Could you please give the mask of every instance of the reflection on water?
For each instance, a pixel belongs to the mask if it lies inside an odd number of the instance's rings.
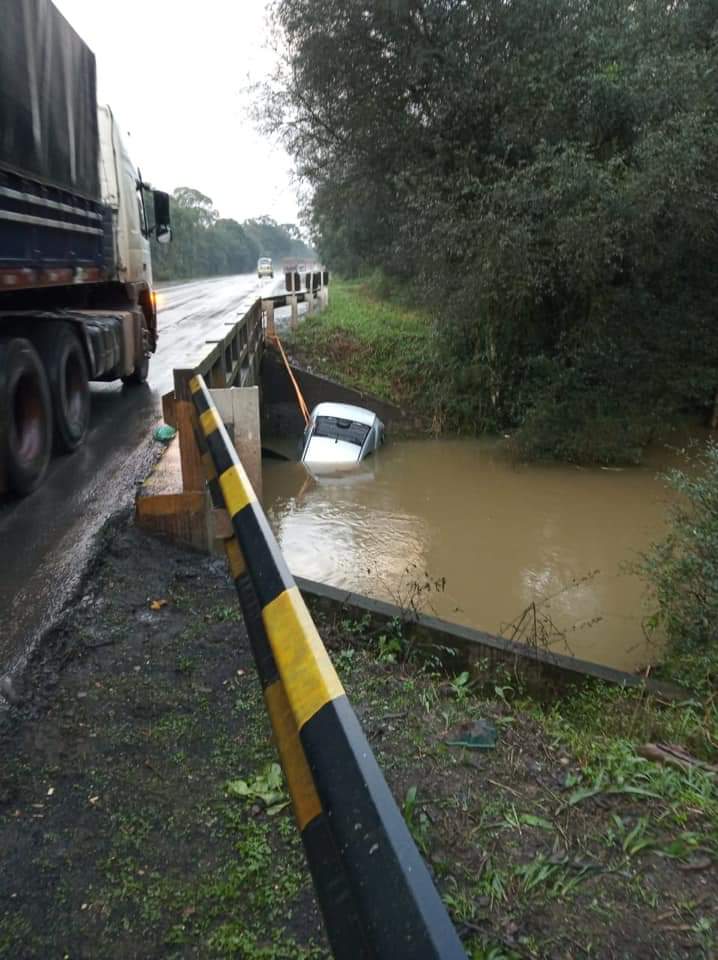
[[[622,470],[582,469],[561,465],[513,465],[495,442],[483,440],[420,440],[389,444],[353,473],[312,477],[301,464],[264,461],[264,505],[294,574],[399,602],[407,602],[415,580],[446,578],[446,590],[430,592],[436,615],[496,633],[511,633],[509,625],[535,600],[546,626],[550,620],[564,637],[556,646],[580,657],[630,670],[647,662],[656,652],[647,646],[641,627],[643,590],[641,580],[626,571],[625,565],[662,532],[667,492],[655,474],[668,463],[664,454],[640,468]]]

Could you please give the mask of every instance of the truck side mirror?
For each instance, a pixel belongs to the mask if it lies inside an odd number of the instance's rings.
[[[168,194],[162,191],[154,190],[154,208],[155,234],[156,238],[159,243],[168,243],[171,239],[170,212],[170,199]]]

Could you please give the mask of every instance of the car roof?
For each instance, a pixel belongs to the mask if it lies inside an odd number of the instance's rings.
[[[312,412],[312,419],[319,416],[324,416],[350,420],[371,426],[377,417],[371,410],[348,404],[325,402],[316,406]]]

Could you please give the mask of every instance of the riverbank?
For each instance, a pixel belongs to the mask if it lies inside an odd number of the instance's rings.
[[[2,760],[0,767],[0,957],[119,957],[320,958],[328,955],[299,840],[287,806],[271,813],[261,799],[236,796],[228,785],[240,778],[265,791],[275,757],[237,602],[222,563],[146,537],[124,521],[106,532],[104,547],[73,608],[50,636],[26,679],[27,697],[0,721]],[[317,622],[387,778],[473,958],[713,957],[718,918],[718,804],[714,776],[693,764],[688,772],[645,760],[638,751],[648,742],[676,742],[698,758],[716,763],[710,739],[717,734],[698,704],[665,706],[643,696],[594,686],[549,706],[528,699],[516,675],[496,675],[479,688],[466,676],[445,677],[411,660],[398,629],[373,637],[365,622],[336,617]],[[468,736],[482,736],[485,750],[449,745]],[[280,785],[276,805],[287,799]]]
[[[320,313],[306,316],[297,328],[285,334],[285,344],[294,361],[301,367],[394,404],[424,421],[424,430],[428,429],[440,408],[437,404],[447,385],[438,382],[432,357],[433,336],[430,317],[419,309],[380,297],[376,285],[367,280],[332,279],[328,307]]]
[[[374,273],[355,280],[332,279],[329,308],[319,314],[306,317],[296,329],[285,334],[285,346],[296,365],[399,406],[416,421],[417,434],[497,435],[506,437],[513,459],[523,462],[560,462],[585,466],[625,467],[642,464],[649,449],[668,444],[679,447],[689,436],[706,437],[705,409],[684,404],[658,414],[656,405],[624,402],[618,413],[600,392],[572,387],[563,394],[558,385],[538,377],[535,384],[528,375],[512,385],[512,402],[487,399],[487,387],[494,375],[489,364],[447,342],[448,330],[439,331],[427,307],[418,306],[410,294]]]

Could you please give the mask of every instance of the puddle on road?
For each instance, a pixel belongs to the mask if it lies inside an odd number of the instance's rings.
[[[428,613],[495,633],[511,634],[507,627],[534,600],[564,637],[553,641],[556,650],[631,671],[655,657],[655,645],[648,647],[640,624],[645,613],[643,583],[624,569],[640,550],[662,534],[668,492],[656,474],[670,464],[667,450],[657,451],[642,467],[622,470],[583,469],[562,465],[514,465],[494,440],[409,440],[388,445],[354,472],[338,478],[313,479],[299,463],[264,461],[264,506],[294,574],[404,604],[411,595],[413,581],[446,579],[445,591],[431,590]]]

